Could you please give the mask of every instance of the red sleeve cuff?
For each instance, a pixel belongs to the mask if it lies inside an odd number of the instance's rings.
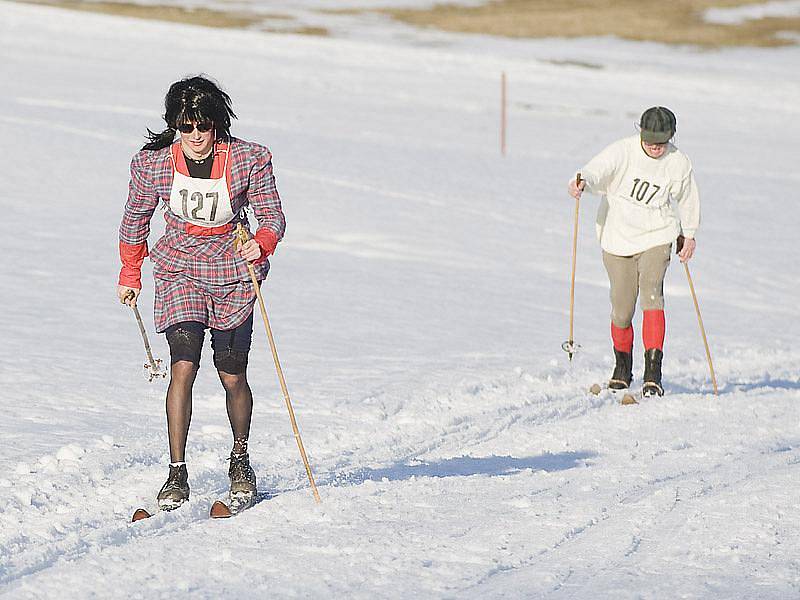
[[[261,228],[255,234],[254,238],[261,248],[262,253],[260,258],[258,260],[260,261],[273,254],[276,248],[278,241],[278,237],[271,229],[265,228]]]
[[[118,281],[120,285],[137,289],[141,289],[141,266],[145,257],[149,254],[146,242],[138,244],[129,244],[119,241],[119,252],[122,265]]]
[[[123,286],[136,289],[141,289],[141,273],[140,269],[133,269],[123,266],[120,271],[118,283]]]

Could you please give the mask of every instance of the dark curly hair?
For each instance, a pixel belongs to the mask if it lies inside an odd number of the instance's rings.
[[[217,137],[228,136],[232,118],[237,118],[233,110],[230,96],[209,78],[200,75],[185,78],[172,84],[165,97],[165,112],[163,117],[167,125],[166,129],[159,133],[147,129],[149,141],[142,150],[158,150],[169,146],[174,140],[178,125],[185,122],[193,121],[197,122],[210,121],[214,123]]]

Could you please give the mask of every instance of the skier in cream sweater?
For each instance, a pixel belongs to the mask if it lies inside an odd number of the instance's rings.
[[[651,107],[641,115],[639,134],[614,142],[592,159],[580,171],[581,183],[574,177],[567,189],[576,200],[584,190],[603,196],[598,212],[596,226],[611,289],[611,333],[615,357],[615,368],[609,383],[610,389],[627,389],[632,381],[633,317],[638,295],[643,313],[642,338],[645,350],[644,361],[643,396],[662,395],[661,368],[665,330],[663,283],[673,243],[678,244],[678,256],[683,263],[692,258],[696,245],[695,236],[700,220],[699,198],[690,160],[671,142],[676,130],[676,116],[666,107]]]

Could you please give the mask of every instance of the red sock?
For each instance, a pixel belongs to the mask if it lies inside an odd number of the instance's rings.
[[[618,328],[612,321],[611,326],[611,335],[614,348],[621,352],[631,353],[633,345],[633,329],[631,325],[626,328]]]
[[[662,351],[665,337],[665,315],[664,310],[644,310],[643,315],[642,332],[643,342],[646,350],[656,348]]]

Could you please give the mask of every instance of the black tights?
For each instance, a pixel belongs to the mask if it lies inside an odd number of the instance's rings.
[[[247,453],[247,442],[249,435],[253,403],[251,389],[246,377],[246,371],[240,374],[230,374],[218,370],[219,377],[226,392],[226,407],[234,439],[232,451],[238,454]]]
[[[179,360],[171,366],[171,377],[166,398],[166,411],[171,462],[185,462],[185,451],[192,410],[192,388],[199,368],[191,361]],[[234,439],[232,451],[238,453],[246,452],[252,413],[252,393],[246,377],[246,371],[240,374],[230,374],[218,370],[220,380],[226,392],[226,407]]]

